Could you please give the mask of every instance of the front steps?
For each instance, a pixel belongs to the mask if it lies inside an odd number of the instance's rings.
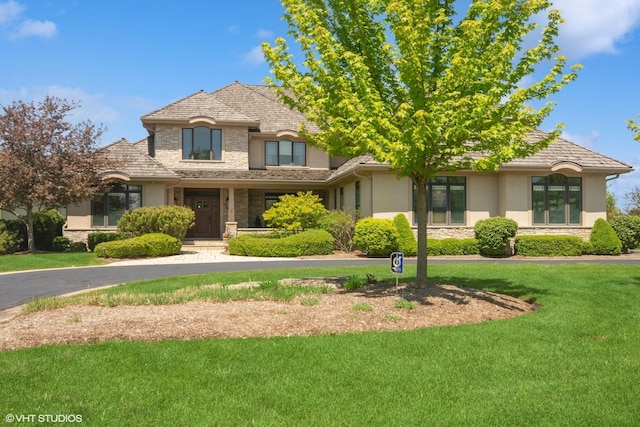
[[[208,251],[223,252],[227,250],[227,241],[222,239],[204,239],[185,238],[183,241],[182,252],[201,252]]]

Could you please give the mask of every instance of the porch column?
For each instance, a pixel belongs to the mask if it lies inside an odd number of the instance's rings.
[[[227,218],[228,222],[235,222],[235,201],[234,188],[232,187],[228,189],[228,214]]]
[[[230,237],[237,237],[237,223],[235,219],[235,196],[234,189],[232,186],[228,191],[227,210],[228,208],[227,217],[227,221],[225,224],[225,234],[223,237],[227,238]]]

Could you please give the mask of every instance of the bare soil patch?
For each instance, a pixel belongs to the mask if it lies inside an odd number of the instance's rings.
[[[535,305],[511,296],[451,285],[441,284],[418,288],[411,284],[401,284],[398,288],[388,283],[378,283],[359,290],[346,290],[338,286],[329,293],[298,297],[289,302],[269,301],[246,301],[218,302],[200,301],[171,305],[148,305],[107,307],[80,305],[16,316],[0,325],[0,350],[34,347],[47,344],[67,344],[90,343],[112,340],[129,340],[156,341],[172,339],[236,338],[355,333],[369,331],[396,331],[447,325],[456,325],[508,318],[528,313],[536,309]],[[290,283],[298,285],[318,285],[327,283],[326,279],[289,279]],[[396,304],[402,298],[412,303],[413,309],[397,308]]]

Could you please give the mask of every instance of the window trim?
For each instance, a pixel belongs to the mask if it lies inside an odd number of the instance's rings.
[[[113,228],[117,227],[117,223],[124,213],[129,211],[132,205],[131,195],[135,194],[139,196],[137,206],[135,207],[142,207],[143,186],[139,184],[127,184],[118,182],[113,184],[109,191],[96,194],[97,197],[91,200],[91,228]],[[127,208],[122,210],[114,224],[110,224],[109,196],[112,194],[124,194],[125,200],[125,205]],[[103,207],[102,224],[96,224],[96,205],[94,204],[100,200]]]
[[[264,146],[264,158],[265,166],[270,167],[307,167],[307,145],[305,141],[294,141],[287,139],[282,139],[280,140],[266,140]],[[281,152],[283,143],[291,143],[291,163],[284,163],[282,160],[282,156]],[[277,159],[276,163],[270,162],[269,159],[268,146],[272,144],[276,147],[275,159]],[[303,147],[303,155],[304,155],[302,164],[295,163],[296,155],[296,147]]]
[[[218,128],[212,128],[205,126],[197,126],[193,127],[182,128],[181,135],[182,161],[213,161],[218,162],[223,160],[223,138],[222,129]],[[205,129],[209,131],[209,159],[202,159],[194,158],[194,149],[195,131],[198,129]],[[191,150],[188,155],[185,147],[185,132],[190,132],[191,136]],[[217,139],[214,135],[218,135]],[[219,143],[219,147],[215,146]]]
[[[583,196],[583,182],[582,177],[577,177],[567,176],[563,174],[554,173],[544,176],[531,176],[530,182],[531,182],[530,192],[531,202],[531,222],[533,226],[540,226],[544,227],[555,226],[581,226],[583,223],[583,209],[584,205]],[[564,186],[563,196],[564,198],[564,222],[551,222],[550,200],[549,187],[559,187]],[[542,211],[536,211],[536,196],[535,198],[536,187],[544,187],[544,209],[543,213],[544,217],[544,222],[536,222],[536,213]],[[576,191],[574,187],[579,187],[579,194],[577,212],[579,219],[577,222],[572,222],[572,212],[571,193]],[[552,177],[562,177],[565,182],[563,183],[552,182]]]
[[[463,227],[467,225],[467,209],[468,205],[467,200],[467,177],[463,176],[438,176],[428,181],[427,187],[427,225],[438,227]],[[446,214],[445,212],[446,222],[434,222],[433,203],[433,185],[442,186],[446,186],[445,194]],[[462,186],[464,187],[462,216],[463,214],[463,222],[452,222],[452,207],[451,186]],[[417,189],[415,184],[412,184],[412,207],[414,224],[417,224]]]

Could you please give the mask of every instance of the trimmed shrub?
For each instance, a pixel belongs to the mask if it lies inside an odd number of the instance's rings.
[[[93,249],[97,256],[112,258],[125,258],[154,257],[167,256],[179,254],[182,246],[181,240],[169,235],[160,233],[153,233],[127,239],[100,243]]]
[[[160,233],[169,235],[179,239],[183,239],[188,231],[195,223],[195,213],[191,208],[180,206],[154,206],[152,207],[141,207],[124,213],[118,223],[118,231],[128,237],[141,236],[147,234]]]
[[[55,238],[62,235],[62,230],[65,220],[63,216],[55,209],[45,211],[34,214],[34,241],[36,249],[48,251],[55,250],[53,246],[54,237]]]
[[[14,228],[9,226],[9,221],[0,220],[0,255],[11,254],[21,250],[21,246],[23,241],[19,231]]]
[[[354,237],[354,242],[360,250],[371,256],[388,256],[389,254],[398,250],[397,235],[395,227],[392,220],[368,217],[358,221],[356,225]]]
[[[415,256],[417,253],[417,241],[409,222],[404,214],[398,214],[394,217],[393,222],[397,233],[398,251],[404,253],[405,256]]]
[[[452,255],[470,255],[479,254],[478,241],[472,238],[464,239],[447,238],[442,240],[436,239],[427,239],[427,256]]]
[[[230,238],[228,244],[228,252],[232,255],[268,257],[291,257],[315,255],[327,255],[333,252],[334,239],[328,231],[320,230],[309,230],[299,233],[286,235],[273,233],[274,234],[248,234]]]
[[[87,252],[87,246],[85,242],[71,242],[69,246],[69,251],[72,252]]]
[[[437,256],[442,255],[442,247],[441,240],[435,239],[429,239],[428,237],[427,242],[427,256]]]
[[[519,225],[513,220],[501,217],[493,217],[483,220],[479,220],[474,227],[475,236],[478,241],[480,254],[486,256],[495,257],[506,256],[509,242],[509,238],[515,237]]]
[[[126,239],[125,236],[120,233],[112,232],[93,232],[88,234],[88,247],[89,251],[94,251],[95,247],[100,243],[113,241]]]
[[[581,256],[584,251],[584,240],[576,236],[554,236],[537,235],[533,236],[517,236],[515,243],[515,251],[517,255],[534,257],[541,256]]]
[[[353,239],[356,222],[353,216],[343,211],[329,211],[319,222],[319,228],[327,231],[334,237],[334,249],[339,251],[350,252],[353,250]]]
[[[277,230],[292,232],[298,232],[319,227],[320,220],[326,215],[327,211],[322,203],[319,196],[309,191],[307,192],[299,192],[295,195],[288,194],[279,197],[279,201],[274,203],[268,210],[263,213],[263,217],[266,223],[271,227]]]
[[[640,217],[633,215],[621,215],[615,217],[609,222],[619,239],[622,245],[622,251],[626,253],[631,249],[634,249],[640,245]]]
[[[52,250],[56,252],[68,252],[70,249],[70,239],[60,236],[58,236],[53,239],[52,244]]]
[[[591,232],[590,238],[589,240],[593,248],[592,253],[595,255],[621,255],[622,245],[619,239],[611,225],[605,220],[599,217],[595,222]]]

